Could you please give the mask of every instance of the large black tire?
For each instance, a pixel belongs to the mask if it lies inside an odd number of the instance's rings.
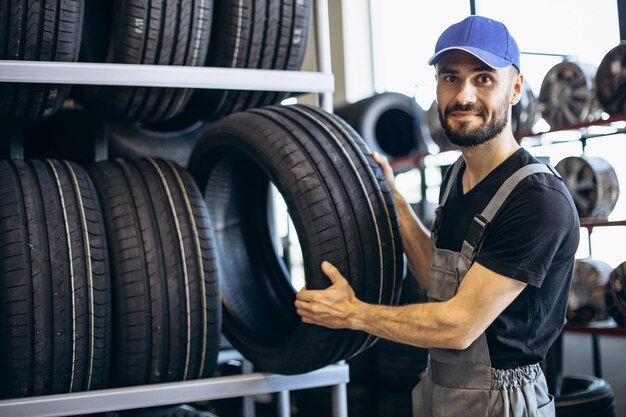
[[[67,162],[51,160],[33,160],[29,161],[0,161],[0,307],[0,398],[55,394],[104,388],[108,378],[111,337],[110,288],[108,255],[101,210],[97,194],[86,172],[77,165]]]
[[[429,147],[434,145],[428,129],[425,113],[413,98],[400,93],[392,92],[386,92],[377,94],[359,101],[336,108],[335,113],[352,126],[363,138],[370,148],[390,158],[394,158],[428,152]]]
[[[308,38],[312,7],[312,0],[223,0],[215,2],[214,21],[206,66],[215,67],[289,70],[296,71],[300,70],[303,62]],[[274,92],[208,89],[197,89],[186,109],[197,117],[209,121],[239,111],[271,104],[277,104],[290,94]]]
[[[584,417],[590,416],[599,417],[615,417],[615,406],[613,390],[609,384],[603,379],[591,376],[583,375],[566,375],[562,381],[560,394],[556,396],[555,404],[556,414],[557,417]]]
[[[202,66],[206,58],[209,44],[213,5],[213,0],[115,0],[109,7],[113,7],[112,11],[98,1],[87,2],[87,23],[84,28],[85,45],[82,49],[81,61],[87,61],[138,64]],[[81,87],[77,93],[77,98],[87,106],[114,120],[137,121],[161,121],[171,119],[181,111],[191,96],[193,90],[187,89],[144,87],[96,87]],[[103,46],[103,39],[107,39],[107,31],[111,24],[110,40],[106,49],[97,50]],[[102,21],[102,15],[112,15],[112,22]]]
[[[120,386],[184,380],[208,377],[215,371],[220,339],[220,316],[219,291],[211,226],[205,204],[192,178],[183,170],[164,160],[143,159],[134,161],[120,160],[95,164],[91,172],[103,204],[111,254],[114,308],[114,338],[112,372],[112,383]]]
[[[84,9],[84,0],[2,0],[0,4],[0,40],[0,60],[49,61],[72,62],[78,59],[81,32]],[[22,123],[49,117],[59,109],[70,91],[70,85],[33,84],[15,83],[0,83],[0,120],[10,120]]]
[[[397,302],[403,267],[403,257],[395,207],[381,170],[368,153],[362,139],[341,120],[316,108],[304,106],[273,106],[233,114],[215,123],[193,150],[189,168],[204,194],[214,223],[221,269],[223,274],[222,297],[224,304],[224,332],[235,348],[260,368],[277,373],[290,374],[306,372],[355,355],[370,346],[374,339],[363,333],[344,330],[332,330],[302,323],[294,308],[295,293],[283,264],[274,250],[268,225],[267,199],[270,182],[274,184],[285,200],[300,240],[307,288],[325,288],[330,284],[318,265],[325,259],[337,266],[351,283],[360,298],[372,303],[393,304]]]

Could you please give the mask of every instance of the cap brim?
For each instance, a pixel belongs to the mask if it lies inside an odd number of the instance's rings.
[[[514,64],[509,60],[504,59],[494,54],[484,50],[478,48],[463,46],[459,46],[455,47],[450,47],[443,49],[432,56],[428,62],[428,65],[434,65],[441,55],[451,50],[460,50],[464,51],[473,55],[491,67],[495,69],[502,69]]]

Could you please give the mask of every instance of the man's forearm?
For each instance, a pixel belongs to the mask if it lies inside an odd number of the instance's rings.
[[[360,302],[349,321],[351,329],[364,331],[379,337],[397,342],[425,348],[435,348],[464,349],[472,342],[470,334],[471,330],[464,325],[467,321],[464,313],[451,307],[449,302],[414,304],[403,306],[396,306],[374,305]]]
[[[429,230],[421,222],[403,196],[394,191],[394,200],[399,217],[404,251],[408,261],[409,267],[413,273],[424,287],[428,288],[428,278],[429,270],[432,260],[433,249]]]

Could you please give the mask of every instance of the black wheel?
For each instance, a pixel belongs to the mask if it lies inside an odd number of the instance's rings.
[[[19,397],[73,392],[104,388],[108,378],[111,337],[110,286],[108,255],[102,215],[97,194],[86,172],[75,164],[54,160],[32,160],[28,161],[0,161],[0,305],[0,397]]]
[[[429,146],[434,146],[428,127],[425,113],[413,98],[400,93],[390,92],[377,94],[354,103],[344,105],[337,108],[334,112],[349,124],[360,134],[371,149],[392,158],[400,157],[428,151]]]
[[[223,273],[224,332],[235,348],[263,370],[288,374],[306,372],[349,357],[365,349],[375,340],[366,334],[344,330],[334,330],[303,324],[295,312],[295,293],[284,265],[274,249],[268,225],[268,191],[272,182],[284,199],[297,232],[302,250],[307,288],[325,288],[330,283],[320,270],[320,263],[325,259],[336,265],[350,281],[358,296],[368,302],[394,304],[397,300],[403,268],[403,259],[396,212],[387,185],[377,164],[369,155],[362,140],[341,120],[316,108],[303,106],[276,106],[232,114],[215,123],[204,138],[198,142],[192,153],[189,168],[204,194],[214,224],[221,269]]]
[[[556,417],[581,417],[585,416],[604,417],[615,417],[615,406],[613,390],[609,384],[603,379],[591,376],[581,375],[566,375],[562,381],[561,390],[555,401]]]
[[[0,60],[51,61],[72,62],[78,59],[85,0],[5,0],[0,3],[0,33],[4,34],[0,40]],[[58,110],[69,93],[71,86],[67,84],[59,85],[42,84],[0,83],[0,120],[9,120],[27,122],[52,116]]]
[[[113,383],[119,386],[194,379],[211,376],[215,370],[220,339],[220,319],[219,290],[212,233],[206,207],[196,185],[187,173],[170,162],[162,160],[144,159],[132,161],[120,160],[95,164],[90,171],[102,200],[111,253],[114,308],[114,337],[112,375]]]

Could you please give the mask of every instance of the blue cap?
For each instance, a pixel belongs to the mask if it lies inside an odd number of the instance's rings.
[[[520,52],[517,44],[503,23],[485,17],[472,15],[457,23],[452,25],[443,32],[436,43],[435,53],[427,64],[433,65],[444,52],[451,50],[462,50],[475,56],[493,68],[503,68],[513,65],[520,71]]]

